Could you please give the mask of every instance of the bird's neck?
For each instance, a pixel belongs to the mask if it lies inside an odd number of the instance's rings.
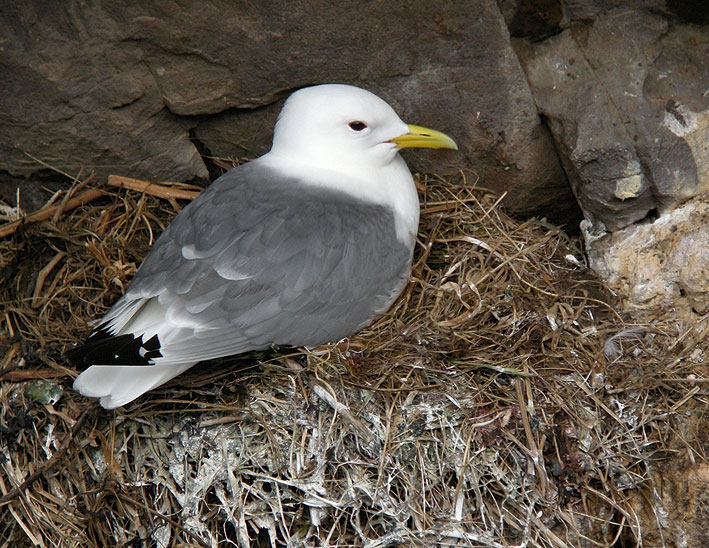
[[[269,153],[255,160],[290,177],[297,179],[300,183],[332,189],[348,194],[355,199],[391,208],[394,212],[396,221],[397,237],[408,246],[413,246],[418,228],[420,207],[415,185],[411,174],[403,159],[397,153],[390,163],[374,167],[360,166],[350,169],[314,167],[292,159]]]

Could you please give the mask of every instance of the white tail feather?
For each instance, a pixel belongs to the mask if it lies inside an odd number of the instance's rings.
[[[84,396],[100,398],[100,405],[108,410],[127,404],[146,392],[163,384],[191,367],[194,363],[185,364],[157,363],[159,364],[138,366],[96,365],[90,367],[75,379],[73,388]]]

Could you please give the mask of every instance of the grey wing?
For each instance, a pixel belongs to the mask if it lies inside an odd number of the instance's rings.
[[[253,168],[248,164],[224,175],[183,211],[167,229],[144,262],[124,298],[115,307],[138,306],[156,297],[164,312],[166,326],[159,334],[164,358],[199,360],[277,345],[316,345],[352,334],[390,306],[405,285],[409,273],[411,249],[396,239],[393,213],[385,207],[356,202],[341,193],[304,186],[277,173]]]

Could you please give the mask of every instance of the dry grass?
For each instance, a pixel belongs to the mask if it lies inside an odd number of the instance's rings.
[[[708,323],[704,317],[692,324],[655,320],[643,325],[620,316],[608,291],[583,267],[583,254],[563,232],[538,220],[519,222],[506,216],[490,193],[465,182],[429,178],[422,190],[422,226],[411,285],[389,314],[350,340],[312,352],[296,350],[257,354],[201,365],[123,409],[108,413],[70,389],[74,373],[61,358],[62,351],[87,333],[87,322],[98,317],[121,294],[151,242],[175,213],[176,202],[115,188],[100,204],[86,205],[0,241],[1,318],[0,541],[5,546],[296,546],[427,546],[642,547],[643,535],[631,499],[655,493],[650,470],[680,450],[707,461],[697,440],[707,432],[686,428],[706,415]]]

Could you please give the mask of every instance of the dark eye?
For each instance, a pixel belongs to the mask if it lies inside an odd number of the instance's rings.
[[[358,132],[363,130],[367,128],[367,126],[364,122],[358,121],[353,121],[348,124],[351,129]]]

